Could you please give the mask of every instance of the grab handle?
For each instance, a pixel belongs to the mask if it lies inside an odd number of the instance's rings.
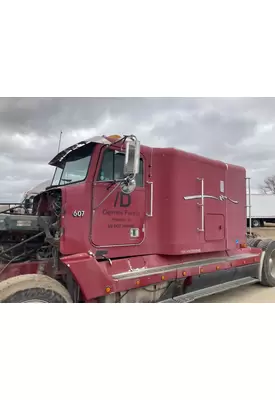
[[[201,203],[197,203],[201,208],[201,228],[197,228],[198,231],[200,232],[204,232],[205,228],[204,230],[204,178],[197,178],[197,180],[201,181]]]
[[[145,216],[152,217],[153,217],[153,182],[146,181],[148,182],[146,182],[149,186],[150,184],[150,212],[145,214],[147,215]]]

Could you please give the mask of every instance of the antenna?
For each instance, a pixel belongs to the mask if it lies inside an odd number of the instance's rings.
[[[59,140],[58,149],[58,154],[60,151],[61,141],[63,132],[61,130],[60,132]]]

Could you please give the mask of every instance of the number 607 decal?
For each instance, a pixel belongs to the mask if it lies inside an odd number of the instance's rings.
[[[72,215],[74,216],[72,217],[80,217],[80,218],[84,216],[85,212],[86,211],[80,210],[75,210]]]

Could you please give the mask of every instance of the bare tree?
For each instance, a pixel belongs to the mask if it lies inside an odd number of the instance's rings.
[[[275,175],[268,177],[264,180],[264,184],[259,186],[262,193],[266,194],[270,194],[271,193],[275,194]]]

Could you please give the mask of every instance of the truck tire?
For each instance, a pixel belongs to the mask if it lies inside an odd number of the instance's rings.
[[[7,279],[7,280],[0,282],[0,303],[72,303],[71,297],[68,291],[57,281],[47,276],[35,274],[30,274],[26,275],[21,275]]]
[[[275,242],[271,239],[265,239],[260,242],[257,247],[262,249],[262,251],[265,251],[265,256],[264,256],[262,272],[261,280],[261,284],[264,286],[275,287]]]
[[[248,239],[247,241],[247,245],[252,248],[252,247],[256,248],[258,245],[262,240],[263,239],[255,238],[251,238],[253,239]]]
[[[253,219],[252,222],[252,227],[254,228],[258,228],[262,227],[262,223],[261,220],[257,219]]]

